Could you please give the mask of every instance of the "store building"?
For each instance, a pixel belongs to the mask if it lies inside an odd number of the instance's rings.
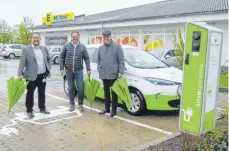
[[[228,0],[167,0],[165,1],[143,5],[96,14],[86,16],[84,15],[75,16],[73,12],[57,15],[52,15],[51,13],[47,13],[42,19],[43,24],[35,27],[32,30],[41,34],[42,40],[42,44],[48,47],[60,47],[71,39],[70,33],[73,31],[79,31],[81,35],[80,39],[83,44],[98,44],[102,43],[102,38],[101,34],[104,29],[112,30],[113,39],[115,42],[126,45],[131,45],[149,50],[159,48],[157,47],[173,48],[173,33],[177,33],[177,29],[180,28],[183,36],[184,36],[185,25],[187,22],[198,21],[205,22],[224,31],[224,39],[222,60],[221,64],[227,67],[228,52]]]

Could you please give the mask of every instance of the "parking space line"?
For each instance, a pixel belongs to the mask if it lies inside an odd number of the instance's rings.
[[[25,122],[34,124],[43,125],[54,123],[59,122],[61,121],[70,119],[80,117],[80,115],[76,115],[78,116],[72,116],[65,118],[63,118],[51,121],[42,123],[40,122],[31,121],[25,120],[20,120],[21,122]]]
[[[217,109],[219,110],[226,111],[226,109],[218,108]]]
[[[112,117],[126,122],[127,122],[131,124],[135,125],[149,129],[159,132],[163,133],[167,135],[171,135],[174,133],[158,128],[154,127],[141,123],[131,120],[124,118],[121,117],[116,115],[117,116]],[[67,102],[69,102],[67,99],[55,96],[51,94],[46,93],[47,96],[57,99]],[[95,112],[99,112],[102,111],[94,108],[92,108],[88,106],[84,105],[83,104],[84,108],[95,111]],[[108,116],[109,116],[109,114],[105,114]]]

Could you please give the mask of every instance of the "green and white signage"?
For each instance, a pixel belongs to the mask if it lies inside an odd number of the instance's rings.
[[[195,23],[187,23],[186,28],[186,40],[184,59],[184,63],[182,93],[181,99],[180,114],[179,125],[180,131],[186,132],[195,135],[201,135],[215,128],[216,104],[219,84],[220,67],[220,63],[222,48],[222,44],[223,32],[217,28],[209,26],[208,24],[201,22]]]

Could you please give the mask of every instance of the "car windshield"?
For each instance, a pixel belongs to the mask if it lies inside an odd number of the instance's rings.
[[[130,48],[126,48],[122,49],[124,50],[125,61],[130,65],[136,68],[149,69],[159,68],[163,68],[168,67],[165,63],[162,62],[158,59],[152,55],[148,53],[142,49]]]
[[[165,52],[165,50],[152,50],[148,52],[154,55],[154,56],[158,58],[162,58]]]

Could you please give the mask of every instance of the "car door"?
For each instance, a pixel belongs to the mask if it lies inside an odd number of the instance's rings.
[[[53,62],[56,56],[57,50],[57,49],[58,48],[52,48],[50,51],[50,57]]]
[[[22,49],[27,46],[23,45],[19,45],[20,49],[18,49],[18,56],[20,57],[22,53]]]
[[[20,56],[21,54],[21,46],[19,45],[14,44],[16,45],[11,45],[10,48],[12,49],[12,53],[16,56]]]
[[[55,50],[54,54],[56,58],[57,56],[59,59],[60,52],[60,48],[54,48]]]

